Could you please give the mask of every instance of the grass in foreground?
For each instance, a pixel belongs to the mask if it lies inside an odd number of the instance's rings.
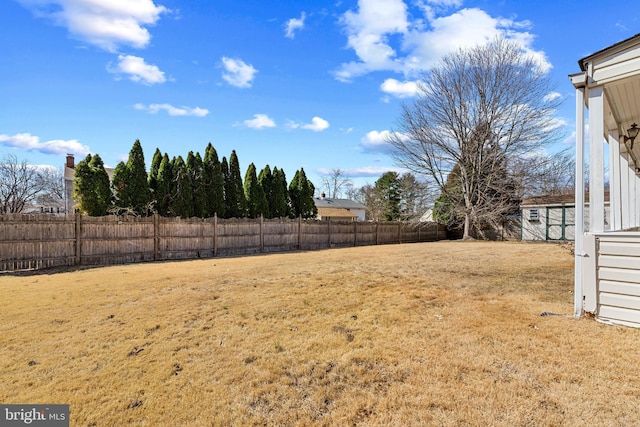
[[[633,425],[640,420],[640,379],[637,374],[640,331],[601,325],[589,319],[572,319],[573,257],[562,246],[524,243],[438,242],[181,262],[118,266],[50,274],[0,277],[0,403],[70,403],[73,426],[150,425],[456,425]],[[562,316],[539,316],[543,312],[554,312]]]

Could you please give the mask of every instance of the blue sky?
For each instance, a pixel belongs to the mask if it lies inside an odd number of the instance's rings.
[[[156,147],[172,156],[202,153],[210,141],[221,158],[236,150],[243,173],[252,161],[259,170],[267,164],[285,169],[289,181],[301,166],[319,188],[322,174],[339,167],[359,185],[374,182],[384,171],[400,169],[389,156],[383,137],[396,126],[402,102],[412,102],[419,73],[432,65],[445,53],[502,35],[520,42],[525,50],[545,63],[564,103],[556,115],[564,130],[564,141],[550,151],[573,142],[575,96],[567,75],[579,71],[577,60],[640,32],[637,2],[568,1],[356,0],[311,1],[253,0],[3,0],[0,4],[0,42],[3,50],[0,71],[0,155],[13,154],[34,164],[63,165],[65,153],[74,153],[79,160],[89,153],[97,153],[112,167],[126,158],[135,138],[141,141],[148,166]]]

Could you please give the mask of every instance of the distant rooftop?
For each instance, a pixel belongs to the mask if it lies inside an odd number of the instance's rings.
[[[348,199],[333,199],[320,196],[313,199],[318,208],[331,208],[354,209],[366,209],[366,206],[358,202]]]

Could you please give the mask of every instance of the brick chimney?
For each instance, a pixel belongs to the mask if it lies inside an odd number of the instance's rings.
[[[72,154],[67,154],[66,159],[66,167],[73,169],[75,168],[74,155]]]

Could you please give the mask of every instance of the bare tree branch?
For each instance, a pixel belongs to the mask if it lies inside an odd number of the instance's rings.
[[[343,192],[353,186],[351,179],[346,176],[344,170],[337,168],[338,169],[333,169],[327,174],[321,177],[322,181],[322,189],[326,192],[326,196],[333,199],[341,197]]]

